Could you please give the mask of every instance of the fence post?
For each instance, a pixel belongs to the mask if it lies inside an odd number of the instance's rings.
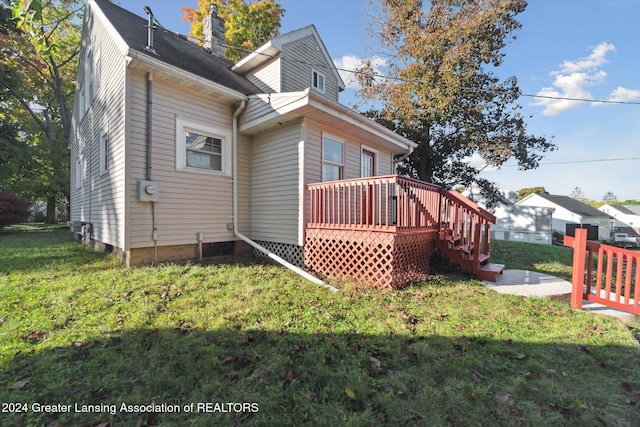
[[[573,247],[573,259],[572,282],[571,307],[577,309],[581,309],[582,307],[584,281],[585,273],[585,258],[587,235],[587,229],[576,229]]]

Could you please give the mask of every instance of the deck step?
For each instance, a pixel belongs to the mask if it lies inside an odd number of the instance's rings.
[[[485,280],[493,282],[497,282],[497,276],[503,272],[506,267],[502,264],[488,263],[480,267],[479,275],[481,280]]]

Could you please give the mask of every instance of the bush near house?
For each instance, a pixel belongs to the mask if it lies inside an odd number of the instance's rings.
[[[0,229],[6,226],[26,221],[29,216],[28,204],[13,193],[7,192],[0,192]]]

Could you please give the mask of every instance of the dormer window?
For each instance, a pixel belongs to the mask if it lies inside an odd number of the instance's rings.
[[[325,76],[315,70],[312,70],[312,87],[320,91],[320,92],[324,92],[325,90]]]

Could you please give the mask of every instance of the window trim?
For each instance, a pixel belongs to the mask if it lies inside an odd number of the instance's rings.
[[[99,173],[101,177],[109,172],[110,164],[110,139],[108,133],[105,132],[100,135],[99,160]]]
[[[372,177],[379,174],[379,151],[370,147],[365,145],[361,145],[360,150],[360,177],[363,178],[362,169],[363,166],[362,161],[363,155],[365,151],[370,153],[374,155],[373,158],[373,164]]]
[[[327,133],[322,133],[321,160],[321,178],[322,182],[329,182],[325,179],[324,170],[324,165],[326,164],[331,166],[335,166],[339,168],[339,176],[338,180],[342,180],[345,179],[345,166],[347,162],[346,155],[346,150],[347,142],[344,138],[340,138],[334,135]],[[328,139],[334,142],[341,144],[342,148],[342,163],[339,163],[328,160],[325,160],[325,140]]]
[[[214,175],[231,176],[231,133],[230,129],[224,129],[216,128],[194,119],[187,119],[176,115],[176,170],[180,171]],[[185,133],[187,130],[221,140],[221,170],[214,170],[187,166],[186,159],[186,137]]]
[[[79,155],[76,160],[75,179],[75,188],[80,190],[83,186],[84,181],[83,164],[83,160],[81,155]]]
[[[326,85],[326,76],[318,71],[314,69],[312,69],[311,74],[311,87],[321,92],[321,93],[325,93]],[[321,80],[321,85],[320,83]]]

